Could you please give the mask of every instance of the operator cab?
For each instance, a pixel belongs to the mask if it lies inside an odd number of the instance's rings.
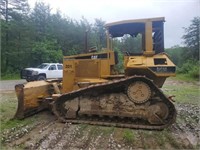
[[[163,25],[165,21],[163,16],[159,18],[140,19],[134,20],[128,20],[122,21],[106,24],[107,32],[107,48],[109,49],[113,49],[113,43],[111,39],[121,37],[121,41],[124,38],[128,39],[128,44],[126,42],[126,46],[129,45],[129,48],[125,50],[126,54],[131,56],[142,55],[148,55],[152,56],[152,55],[164,52],[164,34]]]

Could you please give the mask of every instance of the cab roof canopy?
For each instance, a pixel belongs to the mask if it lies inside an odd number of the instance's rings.
[[[125,34],[130,34],[132,36],[137,36],[138,33],[143,33],[145,30],[145,23],[148,22],[152,22],[152,26],[153,30],[157,28],[162,28],[163,24],[163,23],[165,20],[165,18],[164,17],[160,17],[158,18],[151,18],[141,19],[131,20],[127,20],[116,22],[106,24],[105,26],[109,32],[112,36],[113,37],[121,37]]]

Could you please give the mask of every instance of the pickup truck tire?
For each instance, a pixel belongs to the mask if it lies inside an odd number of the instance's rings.
[[[28,82],[32,81],[30,79],[26,79],[27,83]]]
[[[38,80],[46,80],[46,77],[43,75],[39,75],[37,79]]]

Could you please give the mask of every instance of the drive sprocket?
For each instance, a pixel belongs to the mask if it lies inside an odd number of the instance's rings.
[[[148,101],[151,96],[151,90],[148,84],[145,83],[141,81],[136,81],[132,83],[128,86],[127,90],[127,94],[131,101],[133,101],[135,103],[140,104],[145,102]]]

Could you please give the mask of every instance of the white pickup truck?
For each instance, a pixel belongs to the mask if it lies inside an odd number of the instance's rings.
[[[26,82],[38,80],[55,79],[55,78],[57,79],[62,78],[63,74],[63,65],[58,63],[42,63],[42,64],[35,68],[26,68],[22,70],[21,71],[21,77],[22,79],[26,79],[28,81]]]

